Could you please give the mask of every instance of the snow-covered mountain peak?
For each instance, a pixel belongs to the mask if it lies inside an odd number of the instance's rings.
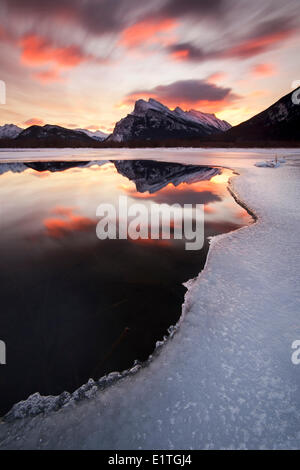
[[[169,108],[168,108],[159,102],[152,98],[151,97],[148,101],[148,102],[142,99],[137,100],[135,104],[134,110],[132,114],[137,116],[139,115],[143,115],[149,110],[155,110],[161,112],[170,112]]]
[[[156,100],[152,98],[149,98],[148,103],[150,104],[151,108],[156,109],[162,111],[166,110],[169,111],[170,111],[169,108]]]
[[[133,113],[132,114],[136,115],[140,115],[145,113],[149,108],[149,104],[144,100],[142,99],[140,99],[136,101]]]
[[[97,140],[101,141],[106,139],[108,136],[109,135],[105,133],[100,130],[93,131],[89,131],[91,130],[81,128],[77,128],[76,131],[85,133],[85,134],[94,139]]]
[[[47,124],[41,127],[44,127],[42,128],[46,130],[59,129],[62,127],[60,126],[55,125]]]
[[[0,126],[0,138],[3,139],[13,139],[17,137],[23,129],[13,124],[6,124],[2,126]]]
[[[216,115],[213,113],[205,113],[201,111],[193,109],[189,110],[189,113],[195,116],[200,117],[200,118],[204,116],[214,118],[216,119]]]
[[[141,99],[137,100],[133,111],[117,123],[113,133],[108,137],[108,141],[121,142],[144,140],[144,141],[172,139],[176,140],[194,138],[203,138],[222,131],[226,131],[231,128],[230,124],[217,118],[214,114],[207,114],[197,110],[183,111],[179,106],[173,110],[152,98],[147,101]]]
[[[144,116],[149,110],[153,110],[176,118],[180,118],[186,121],[192,121],[195,123],[200,124],[208,128],[211,128],[222,131],[225,131],[231,128],[230,124],[217,118],[214,114],[206,113],[193,109],[189,111],[184,111],[178,106],[172,111],[166,106],[156,100],[150,97],[148,101],[141,99],[136,101],[133,113],[130,115],[137,116]]]
[[[174,109],[173,113],[175,113],[181,116],[185,116],[185,111],[184,111],[179,107],[178,106]]]
[[[192,109],[185,113],[188,117],[190,117],[196,119],[196,120],[204,125],[210,126],[220,130],[221,131],[225,131],[229,130],[232,126],[227,122],[216,117],[216,115],[212,113],[205,113],[201,111],[193,109]]]

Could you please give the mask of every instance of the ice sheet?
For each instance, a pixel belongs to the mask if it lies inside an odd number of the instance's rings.
[[[164,161],[171,161],[181,163],[210,165],[225,165],[234,167],[238,163],[238,167],[248,167],[260,159],[273,158],[277,155],[278,157],[299,155],[300,149],[264,149],[254,148],[248,149],[198,148],[160,148],[138,149],[128,149],[124,148],[116,149],[72,148],[52,149],[35,149],[0,149],[0,162],[9,162],[16,161],[20,162],[29,161],[73,161],[96,160],[135,159],[150,159]]]

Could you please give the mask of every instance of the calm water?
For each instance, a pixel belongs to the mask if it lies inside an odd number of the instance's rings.
[[[178,322],[185,292],[182,283],[196,276],[204,266],[208,249],[207,237],[234,230],[250,222],[250,217],[233,199],[227,191],[227,183],[232,171],[144,161],[119,162],[90,164],[82,163],[0,164],[0,288],[1,300],[0,323],[0,339],[6,342],[7,364],[0,367],[0,414],[5,413],[13,404],[37,391],[44,395],[60,393],[65,390],[73,391],[92,377],[96,379],[108,372],[130,368],[135,359],[143,361],[154,351],[156,340],[162,340],[169,326]],[[116,204],[120,195],[127,195],[131,202],[143,201],[149,208],[152,203],[205,204],[205,245],[201,251],[185,251],[184,246],[185,240],[117,240],[99,241],[96,236],[96,207],[103,202]]]

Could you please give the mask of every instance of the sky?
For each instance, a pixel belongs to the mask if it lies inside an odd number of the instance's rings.
[[[0,79],[6,84],[6,104],[0,104],[0,124],[13,123],[25,128],[33,124],[55,124],[70,128],[100,129],[108,133],[112,131],[116,122],[132,111],[135,100],[153,98],[172,108],[179,106],[184,110],[195,109],[215,114],[235,125],[265,109],[291,90],[293,83],[300,80],[299,54],[300,44],[300,0],[185,0],[44,0],[0,0]]]

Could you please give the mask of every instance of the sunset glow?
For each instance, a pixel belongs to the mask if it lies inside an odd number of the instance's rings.
[[[1,22],[0,28],[1,62],[1,78],[7,85],[7,104],[1,106],[1,125],[10,122],[25,128],[31,125],[55,124],[70,128],[100,129],[107,133],[112,131],[116,122],[132,111],[135,100],[153,98],[173,109],[178,105],[185,110],[194,109],[216,114],[234,125],[251,117],[290,91],[292,82],[300,78],[295,59],[300,43],[299,0],[287,0],[284,4],[278,0],[248,2],[239,0],[213,0],[209,2],[186,0],[151,0],[145,3],[134,0],[114,0],[113,4],[108,0],[74,0],[52,1],[50,5],[36,1],[0,0]]]

